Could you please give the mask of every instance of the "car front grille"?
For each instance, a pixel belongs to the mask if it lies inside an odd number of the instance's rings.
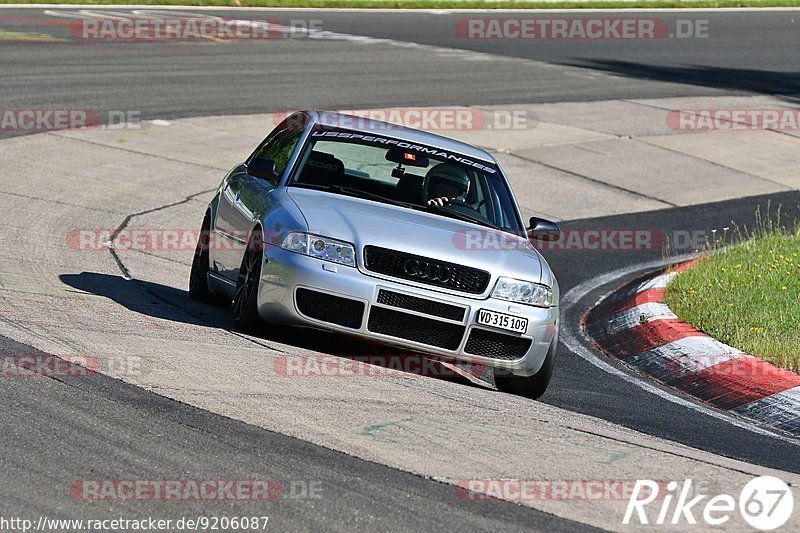
[[[514,336],[490,331],[482,329],[474,328],[471,332],[464,349],[465,352],[474,355],[490,358],[504,360],[514,360],[523,357],[529,349],[532,343],[532,339]]]
[[[303,314],[314,319],[350,328],[357,329],[361,327],[365,304],[362,302],[299,287],[296,292],[296,299],[298,310]]]
[[[380,289],[377,302],[385,305],[415,311],[429,315],[456,321],[462,321],[464,317],[466,309],[459,306],[433,301],[426,299],[382,289]]]
[[[370,312],[368,326],[369,331],[376,333],[408,340],[449,350],[456,350],[459,346],[465,330],[464,326],[423,317],[381,307],[373,306]]]
[[[400,278],[474,294],[481,294],[487,287],[491,277],[489,272],[473,268],[374,246],[365,246],[365,268],[373,272],[393,277]]]

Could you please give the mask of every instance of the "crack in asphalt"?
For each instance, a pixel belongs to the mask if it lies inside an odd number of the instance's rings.
[[[114,231],[111,235],[107,244],[107,247],[125,279],[129,281],[133,279],[128,270],[114,249],[114,241],[119,235],[128,225],[133,218],[139,216],[156,212],[187,203],[196,197],[214,191],[218,188],[217,187],[201,191],[190,195],[179,201],[166,204],[153,208],[126,215],[122,222]]]
[[[122,260],[117,253],[113,245],[114,241],[119,235],[129,224],[132,219],[136,217],[157,212],[190,202],[196,199],[197,197],[217,190],[217,186],[213,188],[200,191],[187,196],[182,200],[161,205],[153,208],[140,211],[126,215],[124,219],[111,235],[108,242],[107,248],[118,267],[124,279],[128,281],[138,282],[138,280],[132,276]],[[141,284],[137,283],[138,287],[154,298],[186,313],[194,318],[201,320],[210,326],[215,326],[205,318],[186,309],[178,307],[175,304]],[[238,332],[226,329],[224,330],[230,334],[249,342],[269,349],[279,353],[285,354],[290,353]],[[148,255],[162,259],[165,259],[153,254]]]

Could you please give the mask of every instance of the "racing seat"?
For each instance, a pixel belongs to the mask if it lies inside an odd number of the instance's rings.
[[[322,185],[346,185],[345,180],[345,168],[343,162],[331,154],[323,152],[312,151],[309,156],[305,164],[297,181],[303,183]]]
[[[423,205],[422,198],[422,194],[423,176],[405,173],[395,186],[396,196],[399,200],[419,205]]]

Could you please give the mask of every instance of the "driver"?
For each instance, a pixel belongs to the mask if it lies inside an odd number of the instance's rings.
[[[427,205],[441,207],[455,200],[456,201],[464,202],[470,185],[470,180],[465,170],[461,167],[457,165],[448,163],[440,163],[429,170],[425,178],[423,186]]]

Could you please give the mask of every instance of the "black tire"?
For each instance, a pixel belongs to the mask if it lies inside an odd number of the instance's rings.
[[[251,235],[246,248],[239,271],[233,303],[234,322],[237,329],[244,331],[254,331],[263,323],[258,313],[257,297],[260,281],[263,246],[260,232],[257,228]]]
[[[219,298],[210,291],[208,284],[209,261],[210,217],[207,212],[202,222],[200,233],[194,254],[189,281],[189,295],[191,299],[206,303],[218,303]]]
[[[554,338],[549,349],[542,366],[536,374],[531,376],[495,375],[495,384],[498,390],[512,394],[532,399],[538,399],[546,392],[551,378],[556,358],[557,338]]]

